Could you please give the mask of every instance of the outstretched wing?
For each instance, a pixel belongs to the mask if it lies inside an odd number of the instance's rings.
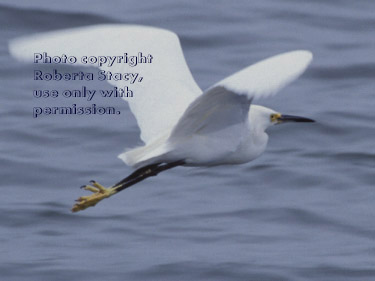
[[[78,59],[76,64],[85,65],[79,62],[82,56],[122,56],[125,52],[130,56],[137,55],[141,51],[143,55],[152,54],[152,63],[142,64],[133,67],[125,63],[117,63],[110,67],[106,63],[99,68],[103,70],[122,73],[138,73],[143,77],[142,81],[131,84],[127,81],[121,80],[117,81],[111,80],[110,83],[120,88],[127,86],[134,92],[134,97],[125,98],[129,103],[130,109],[135,116],[141,131],[141,138],[146,144],[172,128],[192,101],[202,93],[193,78],[184,58],[178,37],[175,33],[163,29],[132,25],[99,25],[49,32],[12,40],[9,46],[11,54],[22,61],[32,62],[34,53],[47,52],[50,57],[63,55],[74,56]]]
[[[272,95],[300,76],[312,60],[312,54],[308,51],[294,51],[274,56],[259,62],[244,69],[228,77],[214,85],[197,98],[192,103],[187,109],[173,130],[170,139],[179,138],[185,138],[194,134],[205,135],[223,130],[234,125],[247,122],[249,107],[253,99],[265,97]],[[241,129],[239,125],[233,128]]]

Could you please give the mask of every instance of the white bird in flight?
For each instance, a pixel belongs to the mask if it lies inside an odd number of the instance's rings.
[[[149,64],[139,64],[134,68],[128,64],[118,63],[111,66],[103,64],[99,69],[119,73],[139,72],[144,78],[141,83],[132,84],[133,97],[125,98],[138,123],[144,145],[127,151],[118,156],[127,164],[136,169],[131,175],[107,189],[95,181],[83,188],[94,193],[89,196],[81,196],[71,210],[75,212],[96,205],[99,201],[162,171],[178,166],[213,166],[227,164],[242,164],[253,160],[264,152],[268,141],[266,129],[273,125],[288,122],[315,122],[307,118],[283,114],[265,107],[252,104],[253,100],[273,95],[300,76],[312,60],[311,52],[304,50],[293,51],[277,55],[254,64],[220,81],[203,92],[197,85],[186,63],[177,35],[170,31],[158,28],[132,25],[99,25],[56,31],[15,39],[10,42],[9,48],[12,55],[18,59],[31,62],[35,52],[47,52],[50,57],[64,54],[75,57],[108,55],[135,54],[152,54],[153,62]],[[128,81],[121,80],[116,81],[110,79],[109,83],[120,88],[129,85]],[[77,64],[84,65],[78,59]]]

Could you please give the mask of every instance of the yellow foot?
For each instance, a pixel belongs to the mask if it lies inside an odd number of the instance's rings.
[[[105,198],[109,197],[117,192],[115,188],[111,187],[112,188],[106,188],[94,181],[91,181],[92,186],[89,185],[83,186],[83,189],[91,191],[93,194],[89,196],[85,196],[79,197],[76,201],[78,202],[72,207],[72,212],[77,212],[85,209],[89,207],[95,206],[98,202]]]

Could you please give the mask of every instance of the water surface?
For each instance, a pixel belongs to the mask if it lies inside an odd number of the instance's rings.
[[[67,1],[48,4],[44,1],[20,1],[0,0],[0,74],[1,78],[0,133],[1,196],[0,201],[0,270],[1,280],[217,280],[375,280],[375,260],[374,185],[375,179],[374,81],[375,73],[375,5],[373,1],[221,1],[119,1]],[[179,34],[187,61],[198,84],[204,89],[230,74],[259,60],[281,52],[297,49],[309,49],[315,54],[313,63],[302,77],[275,97],[258,102],[281,112],[309,117],[317,120],[316,124],[293,124],[271,128],[269,145],[265,154],[255,161],[244,165],[210,168],[177,168],[142,183],[84,212],[72,214],[70,209],[74,199],[83,193],[78,187],[92,179],[111,185],[132,171],[115,157],[126,147],[140,145],[136,123],[125,103],[106,102],[122,109],[122,115],[94,116],[49,116],[33,120],[31,108],[42,103],[32,98],[32,90],[39,85],[32,80],[33,66],[14,61],[8,54],[7,43],[9,39],[32,33],[99,23],[126,23],[156,26],[169,29]],[[64,89],[63,84],[55,83],[56,89]]]

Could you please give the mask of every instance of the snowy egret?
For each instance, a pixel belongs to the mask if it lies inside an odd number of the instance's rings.
[[[203,92],[196,84],[185,61],[177,35],[167,30],[149,27],[126,25],[100,25],[45,33],[23,38],[14,39],[10,44],[10,53],[20,60],[31,61],[34,53],[42,51],[52,56],[101,57],[100,70],[122,73],[140,73],[144,78],[142,82],[134,83],[134,97],[126,98],[140,128],[144,145],[127,151],[118,156],[127,164],[136,169],[133,173],[110,188],[106,188],[94,181],[82,188],[93,192],[93,195],[80,197],[71,211],[75,212],[93,206],[101,200],[110,196],[149,177],[177,166],[209,166],[246,163],[254,159],[264,152],[268,139],[266,129],[272,125],[288,122],[315,122],[307,118],[283,114],[265,107],[251,104],[256,99],[271,96],[301,75],[312,60],[312,54],[308,51],[302,50],[292,51],[271,57],[248,67],[224,79]],[[138,64],[136,69],[128,63],[105,63],[102,55],[115,56],[122,54],[138,54],[141,52],[153,59],[152,63]],[[110,80],[109,83],[118,87],[125,87],[130,82],[122,80]],[[83,61],[77,60],[77,65],[88,65]],[[57,58],[50,63],[60,63]]]

